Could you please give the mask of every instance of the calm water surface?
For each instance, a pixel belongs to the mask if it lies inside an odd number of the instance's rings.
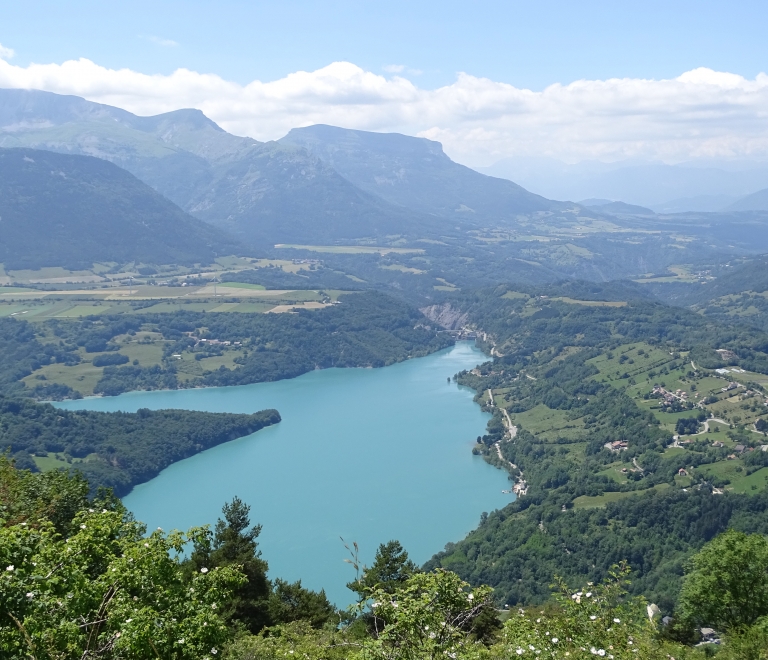
[[[324,588],[331,599],[341,606],[350,602],[352,594],[343,586],[354,577],[340,538],[359,543],[362,560],[369,564],[379,543],[398,538],[415,561],[421,564],[451,541],[457,541],[477,525],[481,512],[503,507],[513,497],[500,492],[510,486],[505,474],[470,454],[475,437],[483,433],[489,416],[473,402],[473,392],[445,379],[486,359],[471,343],[463,342],[438,353],[379,369],[331,369],[312,372],[294,379],[236,387],[130,393],[116,397],[87,399],[59,404],[63,408],[107,411],[174,408],[219,412],[248,413],[267,408],[279,409],[282,423],[174,464],[150,482],[137,486],[123,501],[149,528],[182,529],[217,521],[223,503],[236,495],[251,505],[251,522],[263,524],[260,545],[273,577],[296,580],[313,589]]]

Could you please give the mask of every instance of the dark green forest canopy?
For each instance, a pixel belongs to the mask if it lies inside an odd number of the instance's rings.
[[[451,299],[450,304],[466,312],[476,325],[494,338],[500,353],[505,356],[499,363],[508,365],[516,359],[529,360],[537,351],[547,350],[556,353],[566,347],[607,348],[626,342],[645,341],[687,350],[700,346],[712,349],[729,349],[738,356],[738,365],[748,370],[768,373],[768,334],[748,326],[725,323],[704,317],[688,309],[669,306],[637,297],[627,298],[632,291],[624,282],[596,285],[597,292],[590,294],[590,285],[532,289],[519,296],[508,298],[509,286],[469,293]],[[588,302],[617,301],[627,303],[622,306],[572,304],[557,299],[576,296]]]
[[[662,357],[661,377],[674,370],[686,372],[692,385],[701,377],[691,370],[720,367],[724,364],[715,349],[727,349],[736,356],[729,361],[751,371],[768,373],[768,335],[752,328],[723,324],[688,310],[631,297],[631,286],[570,284],[521,292],[506,287],[454,296],[450,304],[453,315],[467,313],[467,321],[481,333],[481,342],[495,357],[475,371],[458,373],[458,382],[476,389],[479,399],[493,415],[478,451],[528,485],[526,494],[502,510],[483,517],[480,527],[457,545],[451,544],[428,564],[452,569],[473,583],[494,585],[499,600],[511,604],[542,602],[548,598],[548,586],[558,574],[573,585],[603,579],[612,563],[626,559],[633,568],[633,589],[670,611],[677,596],[685,560],[693,551],[730,526],[749,531],[768,531],[768,494],[716,494],[717,478],[692,477],[696,468],[722,462],[733,449],[714,445],[704,437],[675,452],[666,452],[673,435],[646,406],[641,408],[629,388],[634,385],[652,388],[653,369],[637,385],[629,374],[601,380],[595,360],[611,358],[615,367],[635,373],[627,355],[611,352],[633,344],[632,356],[641,362],[649,349]],[[544,436],[516,420],[534,419],[539,412],[561,420],[555,430]],[[766,452],[754,451],[743,457],[745,475],[766,466]],[[736,429],[728,437],[749,447],[759,447],[761,437]],[[507,440],[503,407],[518,426],[514,441]],[[626,442],[620,450],[608,450],[606,443]],[[486,392],[494,391],[495,405],[488,408]],[[691,424],[696,425],[696,410],[691,410]],[[676,481],[682,468],[686,482]],[[578,508],[591,498],[590,508]]]
[[[640,495],[599,508],[563,512],[549,501],[536,502],[524,497],[501,511],[494,513],[464,540],[448,547],[428,562],[426,568],[441,566],[456,572],[471,583],[494,585],[498,601],[509,603],[541,603],[548,600],[553,576],[560,576],[570,583],[596,582],[608,573],[612,564],[626,560],[633,569],[632,592],[641,594],[668,612],[673,610],[687,558],[695,551],[727,528],[768,534],[768,493],[751,496],[728,494],[716,496],[706,491],[670,490],[664,493]]]
[[[52,362],[76,363],[82,360],[78,351],[82,347],[87,353],[116,350],[115,337],[147,328],[161,334],[167,342],[162,366],[106,366],[95,392],[111,395],[133,390],[185,387],[238,385],[291,378],[318,368],[341,367],[381,367],[409,358],[428,354],[451,345],[453,340],[447,333],[437,332],[419,312],[404,302],[380,293],[367,292],[342,296],[340,303],[321,310],[303,310],[288,314],[178,312],[159,314],[127,314],[45,322],[39,327],[49,331],[56,341],[41,343],[35,324],[13,319],[0,319],[0,348],[7,347],[0,358],[6,368],[0,384],[6,392],[21,389],[19,380],[44,364]],[[178,378],[172,356],[185,350],[208,351],[199,339],[239,342],[243,349],[233,369],[222,367],[182,383]],[[43,399],[73,396],[74,391],[52,383],[38,385],[28,393]]]
[[[134,485],[148,481],[170,464],[215,446],[255,432],[281,420],[277,410],[267,410],[251,414],[231,414],[176,410],[152,411],[144,408],[135,413],[107,413],[88,411],[69,411],[57,409],[50,405],[0,397],[0,445],[4,450],[10,448],[21,467],[33,466],[31,454],[64,453],[77,460],[71,464],[72,469],[82,472],[94,490],[101,486],[111,487],[118,496],[126,495]]]

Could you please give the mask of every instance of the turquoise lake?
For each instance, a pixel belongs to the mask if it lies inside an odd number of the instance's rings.
[[[63,408],[107,411],[168,408],[243,413],[276,407],[283,419],[279,424],[173,464],[152,481],[138,486],[123,501],[148,528],[179,529],[215,522],[224,503],[237,495],[251,506],[251,521],[264,526],[258,543],[274,577],[297,581],[313,589],[324,588],[331,600],[344,607],[354,596],[344,585],[355,577],[340,537],[359,543],[362,562],[370,563],[379,543],[398,538],[419,565],[450,542],[457,542],[478,524],[481,513],[503,507],[514,497],[500,492],[510,487],[506,474],[470,453],[477,436],[483,434],[489,417],[473,401],[473,391],[446,380],[458,371],[471,368],[488,359],[472,343],[464,342],[432,355],[377,369],[332,369],[315,371],[294,379],[236,387],[130,393],[115,397],[86,399],[55,404]]]

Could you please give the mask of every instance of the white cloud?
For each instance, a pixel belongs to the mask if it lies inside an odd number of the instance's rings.
[[[162,38],[152,35],[140,35],[139,38],[153,43],[160,46],[165,47],[175,47],[179,45],[176,41],[169,39]]]
[[[0,60],[0,86],[37,89],[73,94],[147,115],[185,107],[197,107],[228,131],[262,140],[279,138],[293,127],[322,123],[378,131],[397,131],[440,140],[452,157],[468,164],[483,165],[508,156],[550,156],[571,161],[590,159],[613,160],[638,157],[674,162],[699,157],[768,157],[768,76],[760,73],[753,81],[737,75],[699,68],[668,80],[625,79],[581,80],[566,85],[556,84],[537,92],[461,73],[452,84],[433,90],[423,90],[399,75],[388,78],[341,61],[312,72],[299,71],[272,82],[254,81],[244,86],[213,75],[180,69],[169,75],[149,75],[125,69],[112,70],[83,59],[59,64],[16,66]]]
[[[396,74],[406,73],[414,76],[422,75],[423,71],[419,69],[412,68],[401,64],[390,64],[382,67],[384,71],[389,73]]]
[[[13,58],[16,52],[11,48],[6,47],[0,44],[0,60],[5,60]]]

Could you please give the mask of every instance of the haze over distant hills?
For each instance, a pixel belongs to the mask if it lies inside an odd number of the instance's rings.
[[[694,262],[723,252],[745,254],[768,250],[768,211],[738,211],[657,216],[652,209],[607,197],[582,203],[551,201],[505,179],[487,176],[451,161],[438,142],[396,134],[381,134],[322,125],[296,129],[277,142],[262,143],[227,133],[197,110],[182,110],[144,118],[125,111],[74,97],[26,90],[0,90],[0,147],[32,147],[65,154],[95,156],[120,166],[167,198],[171,207],[189,222],[183,210],[208,224],[186,232],[183,242],[170,236],[163,245],[174,250],[138,257],[145,261],[175,261],[218,252],[209,225],[236,238],[239,247],[229,239],[229,253],[243,251],[263,256],[278,243],[323,245],[354,242],[426,249],[426,254],[396,263],[389,256],[378,268],[373,257],[361,257],[354,277],[402,290],[402,280],[431,272],[435,279],[423,278],[425,291],[460,287],[462,281],[490,284],[512,275],[526,282],[581,277],[601,280],[654,273],[673,264]],[[348,266],[339,263],[316,282],[325,286]],[[93,260],[121,260],[114,250]],[[130,195],[120,202],[125,210],[131,205]],[[10,256],[18,260],[35,246]],[[61,262],[63,252],[47,252]],[[202,241],[193,251],[192,238]]]
[[[220,230],[190,216],[128,172],[104,160],[91,157],[17,148],[0,150],[0,262],[9,270],[58,266],[74,269],[91,268],[95,262],[194,263],[210,263],[218,256],[239,250],[237,243]]]
[[[620,162],[615,163],[585,162],[571,165],[554,159],[542,158],[521,160],[507,159],[477,170],[486,174],[511,179],[528,189],[552,199],[569,199],[602,198],[647,207],[658,213],[715,212],[725,209],[743,197],[768,186],[768,163],[724,163],[706,165]]]
[[[765,188],[745,197],[744,197],[725,208],[725,210],[732,211],[750,211],[761,210],[768,211],[768,188]]]
[[[487,177],[449,160],[438,143],[400,135],[386,135],[322,127],[294,131],[278,142],[262,143],[227,133],[197,110],[181,110],[152,117],[139,117],[125,111],[74,97],[27,90],[0,90],[0,147],[22,146],[96,156],[120,165],[195,216],[229,230],[253,243],[330,241],[397,234],[435,234],[461,226],[482,224],[513,225],[519,215],[562,210],[567,206],[537,196],[508,181]]]
[[[278,142],[303,147],[330,165],[343,176],[364,190],[394,204],[454,220],[459,216],[467,224],[486,224],[512,220],[518,214],[565,209],[568,205],[552,201],[530,192],[508,180],[486,176],[452,161],[444,152],[440,143],[422,138],[415,138],[399,134],[386,134],[347,129],[325,125],[294,129]]]

